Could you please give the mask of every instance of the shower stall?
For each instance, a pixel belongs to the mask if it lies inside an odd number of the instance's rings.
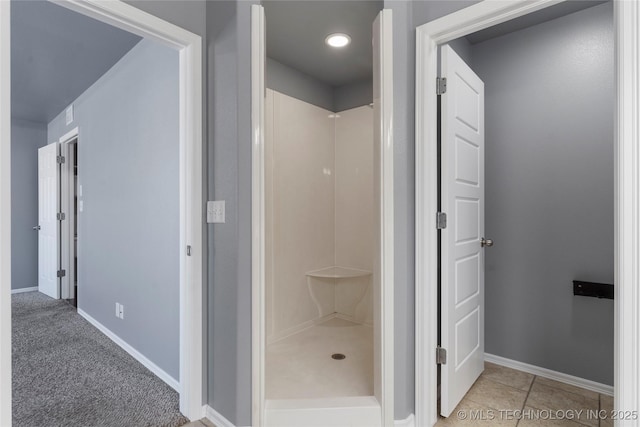
[[[374,237],[373,108],[367,105],[336,113],[267,88],[265,108],[266,302],[266,399],[322,398],[374,395],[373,297]]]
[[[384,426],[393,424],[394,238],[392,96],[392,16],[380,1],[339,2],[266,0],[252,9],[252,425],[266,427]]]

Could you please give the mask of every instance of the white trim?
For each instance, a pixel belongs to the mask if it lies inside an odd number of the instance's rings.
[[[379,97],[376,101],[376,90],[374,86],[374,117],[379,108],[379,122],[374,124],[374,132],[379,134],[380,144],[379,163],[374,168],[380,167],[379,181],[374,183],[380,190],[378,210],[380,217],[379,229],[373,231],[378,234],[375,240],[380,244],[375,258],[379,261],[380,289],[379,301],[374,301],[374,310],[377,305],[381,312],[380,336],[375,337],[380,340],[381,354],[374,354],[374,369],[381,369],[375,374],[380,375],[381,389],[375,391],[381,407],[382,426],[394,424],[394,302],[394,270],[395,264],[394,245],[395,241],[394,232],[394,149],[393,125],[394,103],[393,80],[393,14],[391,9],[383,9],[378,15],[380,29],[379,52],[374,51],[374,55],[380,55]],[[376,81],[374,68],[374,85]],[[380,359],[377,365],[376,358]]]
[[[265,39],[266,41],[264,8],[259,5],[252,5],[251,14],[251,64],[252,128],[252,425],[256,427],[263,427],[265,412],[265,369],[266,347],[266,279],[265,256],[266,252],[265,157],[264,141],[265,121],[265,74],[266,54]]]
[[[76,127],[75,128],[66,133],[61,137],[59,138],[58,142],[63,143],[69,142],[73,139],[78,137],[79,135],[79,129],[80,128]]]
[[[437,71],[437,46],[457,38],[558,3],[556,0],[536,0],[526,1],[510,0],[496,1],[486,0],[418,27],[416,34],[416,260],[416,307],[415,311],[416,377],[415,404],[416,426],[432,426],[437,420],[437,374],[434,351],[437,341],[437,235],[433,220],[437,209],[437,161],[436,142],[437,98],[434,88]],[[640,255],[640,129],[638,122],[640,114],[640,5],[635,1],[614,1],[616,43],[616,70],[617,92],[616,96],[615,177],[615,301],[614,372],[615,410],[620,411],[635,411],[640,397],[640,292],[636,286],[640,281],[638,262]],[[640,426],[640,420],[625,420],[625,427]]]
[[[375,390],[379,403],[381,425],[393,425],[394,401],[394,195],[393,93],[393,67],[392,12],[388,8],[378,14],[381,21],[381,65],[380,122],[375,130],[380,136],[380,152],[377,161],[381,172],[375,185],[380,185],[380,198],[377,202],[380,216],[380,229],[376,231],[376,239],[380,244],[380,252],[375,256],[381,259],[379,272],[382,285],[379,300],[374,302],[374,307],[379,307],[382,319],[380,329],[380,354],[375,354],[376,375],[380,375],[381,386]],[[251,30],[252,121],[252,410],[252,426],[259,427],[264,425],[267,405],[265,398],[266,313],[265,303],[265,254],[266,250],[265,223],[265,165],[264,142],[265,87],[264,81],[265,65],[265,27],[263,6],[253,4]],[[269,401],[270,408],[275,407],[273,401]],[[315,415],[308,411],[309,420]]]
[[[204,405],[203,409],[204,417],[210,421],[217,427],[237,427],[233,423],[224,417],[224,416],[208,405]]]
[[[66,270],[66,274],[60,280],[60,297],[63,299],[70,299],[75,298],[75,281],[76,283],[75,270],[76,249],[75,240],[75,231],[72,225],[76,220],[76,216],[73,208],[75,200],[75,175],[74,164],[76,161],[71,145],[79,140],[79,128],[76,127],[61,137],[58,141],[61,155],[66,159],[60,168],[60,207],[59,211],[64,213],[66,216],[65,220],[59,223],[61,244],[59,258],[60,268]]]
[[[105,326],[81,309],[77,309],[77,313],[111,340],[163,381],[168,385],[179,393],[180,391],[180,386],[179,381],[175,379],[134,348],[129,344]]]
[[[37,292],[38,290],[38,286],[33,287],[21,288],[15,289],[11,289],[11,294],[15,294],[31,292]]]
[[[204,419],[205,418],[212,422],[216,427],[236,427],[235,425],[214,409],[208,405],[204,405],[202,411]],[[394,427],[415,427],[415,423],[414,414],[410,414],[407,418],[400,420],[394,420]]]
[[[485,361],[538,376],[578,387],[613,397],[614,391],[614,387],[571,375],[525,363],[486,353],[485,354]]]
[[[346,396],[343,397],[300,399],[271,399],[266,401],[265,408],[265,425],[269,427],[298,427],[302,426],[315,427],[341,426],[360,427],[368,427],[381,426],[381,406],[377,398],[373,396]]]
[[[202,186],[204,181],[202,167],[202,109],[203,105],[202,76],[202,42],[201,37],[121,1],[83,0],[51,0],[57,4],[116,27],[162,43],[179,51],[180,143],[180,247],[175,249],[180,258],[180,376],[181,380],[180,411],[191,420],[201,416],[203,397],[203,322],[202,301],[203,285],[202,270],[204,253],[203,232]],[[0,1],[0,214],[0,353],[0,425],[10,425],[11,411],[10,298],[5,298],[10,294],[10,137],[10,2]],[[191,246],[192,256],[186,256],[186,245]]]
[[[395,420],[394,425],[397,427],[414,427],[415,425],[415,418],[413,413],[406,418],[401,420]]]
[[[12,421],[12,388],[11,299],[10,295],[11,283],[11,144],[11,104],[10,49],[11,45],[10,16],[11,1],[0,1],[0,426],[10,426]]]
[[[617,88],[615,134],[615,230],[616,234],[615,247],[615,304],[614,403],[616,411],[638,410],[640,398],[640,292],[637,287],[640,282],[640,271],[638,267],[640,256],[640,105],[640,4],[636,1],[614,1],[616,61],[615,67]],[[624,421],[624,427],[640,426],[640,419]]]

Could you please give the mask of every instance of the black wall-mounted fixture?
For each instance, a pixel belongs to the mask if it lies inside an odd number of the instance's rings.
[[[609,284],[597,283],[591,282],[579,281],[573,280],[573,289],[574,295],[581,296],[594,297],[608,299],[614,299],[614,284]]]

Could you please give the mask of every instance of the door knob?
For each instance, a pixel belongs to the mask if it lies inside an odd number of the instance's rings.
[[[32,226],[33,230],[38,231],[42,228],[38,225],[33,227]]]
[[[493,242],[491,239],[485,239],[484,236],[481,240],[481,247],[492,247],[494,243]]]

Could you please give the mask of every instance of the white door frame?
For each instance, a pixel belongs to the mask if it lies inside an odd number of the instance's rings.
[[[260,5],[252,5],[251,12],[251,94],[252,158],[252,417],[251,426],[256,427],[263,427],[265,411],[266,312],[266,245],[265,162],[265,94],[266,36],[264,8]]]
[[[416,359],[415,413],[417,426],[432,426],[437,420],[437,371],[435,359],[437,340],[437,231],[435,225],[435,214],[437,210],[437,98],[435,87],[437,72],[437,46],[458,38],[558,3],[558,0],[510,0],[494,1],[486,0],[418,27],[416,49],[416,258]],[[615,149],[615,354],[614,390],[616,410],[639,410],[640,389],[640,302],[638,261],[640,257],[640,122],[640,41],[638,33],[640,22],[640,4],[635,1],[616,0],[614,4],[617,91],[616,96]],[[640,419],[623,421],[624,426],[640,426]]]
[[[10,426],[12,419],[11,401],[12,384],[11,367],[12,363],[11,346],[11,202],[11,108],[10,94],[11,90],[10,73],[10,1],[0,1],[0,425]]]
[[[179,51],[180,138],[179,142],[180,184],[180,247],[175,249],[180,255],[180,411],[190,419],[202,418],[203,390],[203,347],[202,338],[203,324],[202,301],[203,230],[202,187],[203,183],[202,160],[202,46],[201,37],[121,1],[79,0],[52,0],[57,4],[116,27],[146,38],[154,40]],[[11,426],[11,321],[10,288],[11,278],[10,221],[10,125],[11,121],[10,98],[10,1],[0,1],[0,425]],[[187,246],[191,247],[191,257],[186,254]]]
[[[61,225],[60,237],[61,241],[60,249],[60,265],[62,269],[66,270],[66,274],[62,277],[60,285],[60,297],[63,299],[75,298],[75,294],[72,290],[75,282],[75,264],[76,249],[74,244],[75,236],[73,224],[76,220],[73,207],[75,193],[74,186],[74,162],[76,161],[70,148],[71,144],[77,144],[79,140],[79,129],[76,127],[61,137],[58,141],[60,148],[61,154],[66,160],[60,169],[60,180],[61,184],[60,203],[60,212],[65,213],[65,220],[60,223]]]
[[[263,427],[265,416],[265,382],[266,324],[265,289],[266,285],[265,260],[266,245],[265,204],[265,155],[264,150],[265,80],[265,23],[263,6],[252,5],[251,42],[252,110],[252,427]],[[392,128],[393,104],[392,72],[393,67],[391,31],[383,34],[382,49],[385,54],[381,59],[382,99],[381,122],[376,130],[381,136],[380,184],[381,198],[380,204],[381,230],[375,230],[381,242],[381,300],[379,304],[382,319],[381,332],[381,354],[376,356],[380,362],[377,374],[381,376],[381,421],[384,426],[393,425],[394,413],[394,350],[393,333],[394,329],[393,296],[394,255],[393,154],[394,149]],[[381,14],[387,24],[383,28],[390,30],[391,10],[383,10]]]

